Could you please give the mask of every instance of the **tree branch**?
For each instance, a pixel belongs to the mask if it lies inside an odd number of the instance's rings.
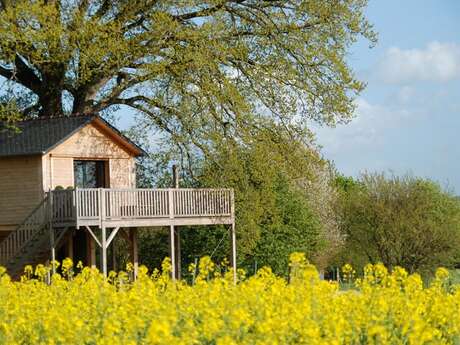
[[[227,3],[227,2],[239,4],[243,3],[247,0],[240,0],[226,1],[222,0],[221,3],[215,6],[196,11],[173,16],[173,18],[179,21],[186,21],[192,19],[201,17],[205,17],[211,15],[225,7],[226,7]]]
[[[0,75],[5,78],[8,79],[12,79],[14,76],[14,71],[9,69],[3,68],[5,67],[0,66]]]
[[[102,17],[107,13],[110,8],[111,2],[111,0],[104,0],[104,1],[100,7],[99,7],[94,16],[97,18],[101,18]]]
[[[37,77],[35,73],[24,61],[22,57],[17,53],[15,59],[15,63],[16,71],[15,76],[20,83],[28,88],[35,93],[39,93],[42,84],[41,80]]]
[[[179,113],[174,109],[163,104],[153,99],[140,95],[129,98],[123,99],[119,98],[115,100],[113,104],[120,104],[127,105],[144,113],[150,116],[155,123],[162,129],[166,131],[174,138],[176,142],[180,143],[185,144],[178,134],[175,130],[169,128],[164,120],[160,119],[158,115],[146,108],[146,107],[139,104],[136,102],[143,102],[148,105],[152,106],[161,110],[179,119],[180,122],[183,128],[183,121],[181,121],[181,117]],[[206,157],[210,158],[211,156],[208,149],[197,141],[193,133],[189,129],[185,128],[185,132],[186,132],[188,136],[188,140],[200,150],[201,150]]]

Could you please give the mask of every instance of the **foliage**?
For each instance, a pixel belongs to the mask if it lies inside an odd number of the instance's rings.
[[[181,169],[181,187],[226,187],[235,189],[237,239],[239,264],[252,271],[255,266],[270,265],[277,274],[286,273],[286,259],[289,253],[295,251],[305,251],[309,258],[322,268],[326,266],[343,242],[333,213],[337,197],[331,176],[328,163],[320,158],[313,144],[307,146],[285,135],[276,134],[276,130],[267,129],[254,134],[250,143],[238,145],[230,140],[222,141],[215,149],[213,160],[202,160],[194,165],[193,169]],[[192,262],[195,257],[214,254],[214,258],[220,261],[230,253],[227,231],[219,227],[186,229],[181,232],[182,239],[183,267]],[[159,186],[171,186],[171,170],[168,163],[175,154],[174,148],[163,145],[148,165],[143,166],[141,181],[156,181]],[[167,252],[167,232],[154,232],[146,230],[140,248],[141,261],[158,265],[163,257],[159,254]]]
[[[300,0],[265,1],[255,0],[191,0],[183,1],[161,0],[130,1],[82,0],[17,0],[0,2],[0,75],[7,79],[7,87],[17,90],[17,95],[29,101],[20,108],[25,116],[55,116],[63,114],[79,115],[106,112],[125,106],[141,113],[145,125],[152,127],[168,142],[175,144],[188,156],[198,149],[208,154],[211,146],[225,135],[243,140],[265,125],[266,120],[282,124],[288,132],[303,132],[310,120],[331,125],[351,119],[354,108],[353,98],[364,88],[346,62],[346,54],[351,44],[361,37],[375,43],[375,34],[364,16],[365,0],[336,1]]]
[[[21,117],[20,111],[17,106],[15,102],[6,101],[2,102],[0,98],[0,132],[8,130],[13,132],[17,130],[15,124]]]
[[[391,274],[382,264],[366,266],[363,279],[351,282],[355,289],[340,291],[336,282],[320,281],[315,267],[305,261],[304,254],[294,253],[291,257],[289,282],[272,274],[269,268],[261,268],[255,276],[246,279],[240,271],[238,285],[233,285],[231,272],[220,274],[208,258],[203,258],[199,265],[199,274],[193,286],[180,282],[174,283],[169,279],[169,261],[163,263],[164,272],[148,274],[145,268],[140,269],[139,280],[129,283],[129,273],[111,274],[107,281],[94,269],[85,268],[77,275],[68,259],[64,264],[64,276],[54,275],[50,286],[43,282],[47,267],[40,266],[36,268],[37,279],[31,267],[26,268],[26,275],[21,282],[12,282],[0,267],[0,342],[10,344],[28,343],[81,344],[220,344],[442,344],[458,342],[460,334],[460,288],[449,281],[449,271],[439,268],[431,285],[424,288],[420,276],[416,274],[409,275],[401,268],[395,267]]]
[[[356,266],[362,266],[364,261],[382,262],[389,267],[401,266],[412,272],[429,272],[439,265],[451,266],[458,261],[458,249],[460,245],[460,203],[454,196],[447,192],[443,191],[439,185],[431,181],[407,176],[400,177],[381,174],[364,174],[359,180],[346,183],[342,193],[340,213],[343,221],[341,225],[347,236],[343,261],[351,260],[355,262]]]
[[[328,261],[335,248],[340,246],[342,242],[337,225],[330,221],[330,212],[335,196],[329,185],[329,165],[318,154],[313,144],[305,145],[286,135],[274,135],[277,131],[268,129],[253,135],[250,145],[233,145],[225,141],[219,148],[218,159],[204,162],[203,169],[198,179],[204,186],[227,186],[235,189],[239,252],[245,258],[244,262],[252,264],[256,259],[259,266],[269,265],[278,273],[283,273],[285,260],[289,252],[297,250],[305,251],[311,259],[321,266]]]
[[[274,184],[274,195],[273,216],[260,225],[260,237],[251,256],[259,266],[269,266],[277,274],[282,274],[287,276],[288,272],[287,258],[289,254],[296,251],[300,252],[307,253],[312,257],[326,246],[320,237],[321,229],[321,225],[318,218],[313,212],[304,193],[289,186],[288,181],[279,178]]]

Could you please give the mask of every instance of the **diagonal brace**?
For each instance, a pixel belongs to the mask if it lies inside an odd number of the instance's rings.
[[[94,233],[89,226],[86,225],[85,227],[87,231],[88,231],[99,246],[100,247],[102,247],[101,243],[97,237]]]
[[[114,228],[111,233],[108,239],[107,240],[106,246],[109,247],[110,244],[119,230],[121,228],[119,227],[115,228]]]
[[[65,227],[63,231],[62,231],[58,237],[54,242],[55,244],[59,244],[64,235],[66,234],[68,229],[69,229],[68,225],[67,227]]]

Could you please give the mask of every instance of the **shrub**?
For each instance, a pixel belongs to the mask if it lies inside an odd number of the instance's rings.
[[[425,273],[430,272],[438,265],[451,266],[457,262],[460,245],[460,205],[458,200],[450,193],[443,190],[438,184],[428,180],[409,176],[398,177],[381,174],[364,174],[361,178],[353,182],[344,178],[339,181],[342,188],[341,199],[339,211],[342,219],[341,226],[347,237],[345,249],[342,253],[343,261],[352,260],[358,266],[363,266],[364,262],[382,262],[388,267],[402,266],[410,272],[420,271]]]

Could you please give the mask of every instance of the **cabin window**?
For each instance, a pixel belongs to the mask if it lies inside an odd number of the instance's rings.
[[[78,160],[74,160],[74,181],[75,187],[82,188],[103,188],[107,187],[106,180],[106,161]]]

